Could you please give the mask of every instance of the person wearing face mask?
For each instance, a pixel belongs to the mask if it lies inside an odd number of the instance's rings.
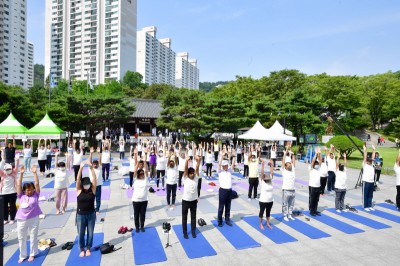
[[[103,182],[109,179],[110,167],[111,157],[111,153],[109,149],[110,146],[109,146],[108,142],[104,141],[102,144],[101,155],[102,176]]]
[[[180,143],[179,144],[179,150],[178,155],[179,153],[178,164],[178,169],[179,173],[178,186],[179,190],[182,186],[182,178],[183,176],[186,159],[187,154],[186,153],[182,151],[182,147]],[[187,153],[187,150],[186,151]]]
[[[93,158],[93,154],[95,150],[94,147],[90,147],[90,151],[89,162],[91,162],[93,166],[93,170],[94,174],[90,170],[89,173],[89,177],[93,184],[93,180],[96,179],[96,185],[97,183],[95,196],[96,208],[95,206],[96,215],[99,214],[100,210],[101,202],[101,197],[103,181],[101,174],[101,170],[99,166],[100,164],[101,166],[101,154],[100,152],[98,156],[98,157],[100,161],[91,159]],[[98,153],[101,150],[99,149],[98,149]]]
[[[167,199],[168,209],[172,209],[175,208],[176,193],[177,187],[177,182],[179,174],[178,175],[178,170],[175,165],[175,156],[171,156],[168,160],[168,164],[166,172],[166,177]],[[171,193],[172,195],[172,208],[171,205]]]
[[[55,156],[55,162],[57,166],[57,170],[55,172],[54,185],[56,200],[56,213],[57,215],[62,214],[64,214],[66,210],[68,201],[68,192],[69,182],[65,164],[65,162],[58,162],[58,151]]]
[[[156,172],[157,178],[156,183],[157,187],[157,191],[159,191],[159,187],[160,179],[162,182],[162,190],[165,190],[165,181],[164,179],[166,167],[166,158],[164,153],[162,149],[160,149],[158,153],[156,168]],[[166,147],[164,147],[164,150],[166,150]]]
[[[273,204],[273,188],[272,181],[274,173],[273,159],[272,161],[272,158],[268,164],[270,167],[270,172],[267,176],[264,170],[265,168],[265,161],[263,160],[262,162],[260,178],[261,190],[259,201],[259,205],[260,209],[259,214],[260,224],[259,226],[261,230],[265,230],[265,229],[263,225],[263,219],[264,211],[266,214],[266,226],[271,229],[272,227],[270,224],[270,214]]]
[[[336,193],[335,200],[335,207],[337,212],[347,211],[345,208],[344,203],[347,187],[346,183],[347,179],[347,163],[346,154],[341,155],[344,159],[344,164],[340,164],[340,160],[341,156],[339,155],[337,159],[337,170],[336,174],[335,193]]]
[[[79,247],[81,251],[79,255],[80,257],[89,256],[91,255],[90,249],[92,248],[93,242],[93,237],[96,215],[94,204],[97,184],[97,179],[95,178],[92,180],[88,177],[81,178],[82,174],[83,168],[85,164],[89,165],[89,169],[93,176],[95,176],[93,165],[89,161],[85,161],[80,164],[80,168],[78,173],[76,185],[77,195],[77,210],[76,221],[79,239]]]
[[[28,172],[31,167],[31,163],[33,148],[33,140],[31,140],[30,143],[26,143],[25,146],[24,150],[23,148],[24,160],[24,165],[27,173]]]
[[[230,167],[229,165],[229,161],[223,159],[227,153],[226,148],[223,148],[222,153],[218,167],[218,173],[220,186],[219,191],[219,199],[218,216],[217,214],[218,220],[218,226],[222,228],[223,224],[222,217],[225,210],[225,222],[228,226],[232,226],[230,219],[230,213],[232,197],[232,172],[234,168],[235,164],[235,159]]]
[[[47,171],[49,171],[51,169],[52,155],[51,156],[52,151],[51,146],[50,144],[51,140],[49,140],[49,144],[47,146],[46,151],[45,155],[46,153],[46,162],[45,166]]]
[[[1,154],[2,160],[0,164],[0,195],[3,199],[3,203],[2,210],[0,210],[4,212],[4,224],[11,223],[9,224],[14,224],[14,222],[17,210],[16,206],[17,194],[17,175],[19,164],[19,158],[17,154],[16,158],[15,169],[10,163],[5,163],[4,149]],[[5,171],[1,170],[4,165],[4,170]]]
[[[157,158],[157,154],[156,156],[154,148],[152,148],[149,157],[149,162],[150,174],[151,182],[154,183],[154,179],[156,176],[156,172]]]
[[[370,159],[367,155],[367,149],[365,145],[363,146],[364,154],[362,177],[363,185],[362,187],[363,205],[365,211],[373,211],[375,210],[372,206],[373,193],[374,189],[374,180],[375,170],[372,164],[373,163],[373,159],[371,158],[375,158],[375,148],[372,144],[373,153],[372,151],[372,156]]]
[[[211,151],[211,146],[208,142],[207,145],[207,152],[205,156],[206,170],[206,174],[207,178],[211,178],[212,174],[212,161],[214,156]]]
[[[66,162],[67,162],[66,166],[68,170],[72,169],[73,165],[72,163],[73,161],[73,150],[74,152],[73,145],[71,139],[68,139],[68,144],[66,158]]]
[[[199,175],[200,157],[196,156],[196,164],[195,168],[188,168],[189,161],[191,161],[189,155],[185,163],[185,169],[183,177],[184,179],[184,188],[182,200],[182,226],[184,238],[188,240],[187,224],[187,220],[188,212],[190,209],[191,219],[191,233],[193,238],[196,238],[196,218],[198,198],[198,193],[197,189],[198,185]]]
[[[143,232],[145,232],[144,225],[148,202],[148,189],[147,189],[150,185],[147,178],[148,169],[147,168],[147,164],[145,164],[140,160],[136,166],[135,171],[135,177],[134,188],[132,196],[132,201],[134,212],[134,218],[136,233]],[[144,169],[143,167],[144,164]]]
[[[25,170],[23,165],[20,170],[20,176],[17,183],[17,192],[20,206],[16,215],[17,223],[17,230],[20,253],[18,263],[22,263],[27,257],[29,262],[33,261],[35,256],[38,254],[38,240],[39,220],[39,216],[42,212],[39,205],[40,186],[36,166],[33,166],[31,170],[34,176],[34,183],[30,182],[22,185],[22,181]],[[30,235],[30,244],[29,259],[28,257],[26,240],[27,242],[28,231]]]
[[[295,201],[295,161],[293,156],[288,161],[287,157],[288,151],[288,146],[287,146],[283,156],[281,172],[282,172],[282,177],[283,181],[282,186],[282,209],[284,220],[288,222],[290,218],[290,220],[296,220],[292,215],[293,210]]]
[[[41,175],[44,176],[45,172],[46,161],[47,161],[46,155],[47,149],[45,148],[47,140],[45,139],[44,138],[44,143],[40,142],[42,141],[40,138],[38,145],[39,147],[37,151],[38,155],[38,162],[40,170]]]
[[[320,147],[316,147],[315,152],[315,154],[313,158],[309,169],[310,170],[309,177],[310,175],[309,184],[309,210],[311,215],[314,216],[321,216],[320,212],[317,211],[320,193],[320,186],[321,188],[320,179],[321,174],[320,171],[320,166],[319,162],[321,162],[321,152]]]
[[[252,154],[248,163],[249,171],[249,175],[248,182],[249,180],[248,199],[250,202],[252,194],[253,191],[253,198],[256,199],[257,199],[257,190],[259,182],[258,183],[259,173],[258,169],[259,159],[256,158],[256,155]]]
[[[8,142],[8,135],[6,135],[5,140],[6,145],[7,145],[4,150],[5,154],[5,163],[8,163],[12,165],[13,168],[15,165],[15,156],[16,146],[15,137],[16,136],[12,135],[13,142]]]

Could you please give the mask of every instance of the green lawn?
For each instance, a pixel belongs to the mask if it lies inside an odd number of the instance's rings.
[[[394,175],[393,167],[398,154],[399,153],[398,148],[377,147],[376,151],[379,152],[381,158],[383,158],[383,163],[382,174],[385,174]],[[354,152],[353,152],[349,158],[348,159],[348,167],[351,168],[357,169],[361,169],[362,165],[362,160],[363,160],[362,156],[358,150]],[[373,152],[372,151],[371,147],[366,151],[371,152]]]

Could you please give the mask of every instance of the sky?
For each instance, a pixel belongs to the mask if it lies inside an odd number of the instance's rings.
[[[157,38],[172,38],[172,49],[176,52],[189,52],[189,58],[197,59],[201,82],[210,82],[236,80],[236,76],[250,76],[257,79],[283,69],[296,69],[308,75],[323,73],[331,75],[354,75],[363,76],[400,70],[400,0],[217,0],[137,0],[137,30],[150,26],[157,26]],[[45,28],[45,0],[27,0],[28,28],[28,41],[35,43],[35,63],[44,64]]]

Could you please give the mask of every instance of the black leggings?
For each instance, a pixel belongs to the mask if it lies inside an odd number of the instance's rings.
[[[40,172],[43,173],[45,172],[46,162],[48,160],[38,160],[39,168],[40,168]]]
[[[0,197],[3,197],[3,206],[2,206],[4,213],[4,220],[7,221],[7,220],[14,221],[15,219],[16,214],[17,210],[16,205],[17,197],[17,193],[12,193],[10,194],[0,195]],[[9,218],[10,215],[10,220]]]
[[[75,182],[77,181],[77,178],[80,167],[80,165],[73,165],[74,172]]]
[[[164,182],[165,170],[157,170],[157,182],[156,180],[157,188],[159,187],[160,178],[162,181],[162,185],[163,189],[165,185],[164,186]]]
[[[198,181],[198,189],[197,187],[198,191],[198,197],[200,197],[201,186],[202,182],[202,178],[199,178]]]
[[[182,179],[184,172],[185,171],[179,171],[179,174],[178,185],[180,189],[182,185]]]
[[[244,177],[248,177],[249,173],[249,166],[248,165],[244,165],[243,176]]]
[[[191,230],[192,234],[195,233],[196,227],[196,222],[197,204],[197,200],[192,201],[188,201],[182,200],[182,225],[183,233],[186,234],[187,234],[187,222],[188,212],[190,209],[191,221]]]
[[[249,183],[248,198],[251,198],[251,195],[253,191],[253,196],[255,200],[257,197],[257,190],[259,182],[258,178],[249,178]]]
[[[396,187],[397,191],[396,200],[396,204],[397,208],[400,208],[400,185],[397,185]]]
[[[132,202],[134,211],[134,217],[135,227],[136,229],[143,228],[144,228],[144,225],[147,207],[148,201],[144,201],[142,202]],[[140,225],[139,223],[140,220]]]
[[[134,172],[129,171],[131,172],[129,172],[130,183],[130,187],[132,187],[133,184]]]
[[[51,168],[52,156],[51,155],[47,155],[46,164],[46,170],[50,170]]]
[[[206,166],[206,176],[207,176],[211,177],[212,175],[212,163],[207,163]]]
[[[175,205],[176,193],[177,188],[177,184],[172,185],[168,184],[166,185],[167,189],[167,204],[170,205],[171,205],[171,192],[172,194],[172,205]]]
[[[375,169],[375,181],[378,182],[380,178],[381,172],[381,170],[379,170]]]
[[[273,205],[273,202],[259,202],[260,210],[259,214],[259,218],[263,218],[264,211],[265,211],[267,219],[269,217],[270,217],[271,210]]]

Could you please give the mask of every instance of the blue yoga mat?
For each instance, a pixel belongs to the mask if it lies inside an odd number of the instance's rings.
[[[380,217],[397,223],[400,223],[400,216],[391,214],[383,211],[378,210],[372,211],[368,211],[370,212],[365,211],[363,207],[359,206],[355,206],[356,209],[364,212],[365,213],[366,213]]]
[[[380,203],[376,205],[382,207],[392,210],[397,211],[398,211],[397,207],[394,205],[386,203]]]
[[[22,263],[18,263],[20,253],[19,248],[18,248],[5,265],[6,266],[28,265],[31,266],[41,266],[46,257],[50,249],[46,249],[43,251],[39,250],[38,256],[37,254],[32,262],[28,262],[28,259],[24,260]],[[29,257],[30,245],[30,241],[27,241],[27,251]]]
[[[332,236],[328,234],[304,222],[298,219],[292,220],[288,222],[284,220],[282,214],[272,214],[271,216],[290,227],[312,239],[316,239],[329,237]]]
[[[167,260],[166,254],[164,250],[164,247],[159,236],[155,227],[148,227],[150,228],[145,228],[145,232],[134,233],[134,232],[131,233],[132,237],[132,242],[134,257],[134,261],[136,265],[148,264],[153,263],[162,262]]]
[[[335,209],[333,208],[326,209],[326,210],[346,218],[357,222],[375,229],[381,229],[390,228],[391,226],[378,222],[369,218],[367,218],[352,212],[345,212],[337,213]]]
[[[265,230],[260,230],[259,225],[259,217],[257,216],[244,216],[246,217],[242,217],[242,219],[258,231],[260,232],[277,244],[281,244],[290,242],[294,242],[298,241],[298,240],[280,229],[276,226],[273,225],[273,228],[271,229],[264,226]]]
[[[125,184],[130,185],[130,178],[124,178],[124,180]]]
[[[50,182],[43,186],[41,187],[44,188],[54,188],[54,180],[51,180]]]
[[[8,243],[9,242],[5,241],[3,243],[3,247],[5,247]]]
[[[211,222],[235,248],[239,250],[242,249],[252,248],[256,247],[260,247],[261,245],[252,238],[243,230],[233,222],[232,223],[232,227],[226,225],[222,227],[218,227],[218,221],[216,220],[212,220]]]
[[[80,251],[78,240],[78,235],[75,239],[73,248],[71,250],[67,261],[65,265],[75,266],[77,265],[81,266],[82,265],[89,265],[87,266],[96,265],[100,265],[101,261],[101,254],[100,250],[91,250],[91,256],[87,257],[79,257]],[[95,233],[93,237],[93,243],[92,247],[95,247],[100,245],[103,244],[104,238],[104,233]]]
[[[173,228],[178,238],[188,257],[192,259],[197,258],[208,256],[213,256],[217,254],[215,250],[213,248],[198,229],[196,229],[197,238],[192,238],[191,232],[190,229],[190,223],[188,226],[188,231],[189,239],[185,239],[183,236],[182,225],[174,225]]]
[[[316,216],[311,216],[309,212],[307,211],[303,212],[303,214],[307,215],[313,219],[323,223],[332,227],[347,234],[353,234],[357,233],[366,232],[365,231],[353,226],[338,220],[326,215]]]
[[[123,166],[129,167],[130,165],[130,163],[122,163],[122,167]]]

